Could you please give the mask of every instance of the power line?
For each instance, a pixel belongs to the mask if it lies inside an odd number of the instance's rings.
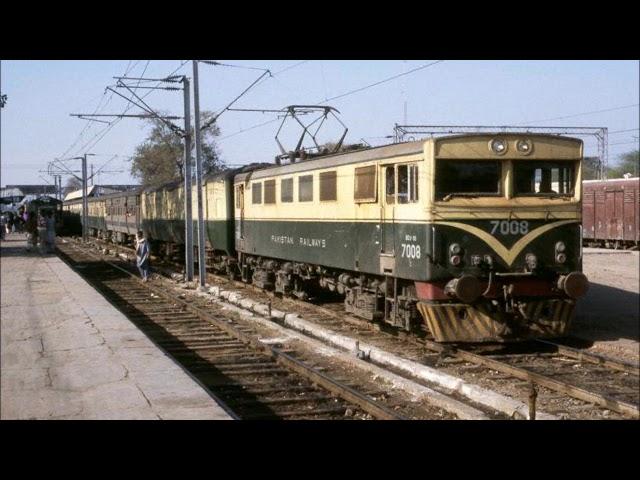
[[[413,69],[379,81],[374,83],[339,95],[325,100],[318,103],[320,104],[351,95],[373,87],[393,80],[429,67],[439,63],[444,62],[444,60],[440,60],[422,65]],[[235,136],[240,134],[278,121],[278,119],[271,119],[273,120],[266,121],[238,131],[220,138],[218,142]],[[295,65],[296,66],[305,62],[301,62]],[[273,74],[274,76],[283,71]]]
[[[81,150],[85,149],[94,139],[96,139],[91,146],[92,149],[100,142],[113,127],[120,122],[122,118],[116,118],[94,136],[91,140],[89,140]],[[182,68],[189,61],[185,60],[172,72],[166,77],[172,76]],[[123,112],[123,116],[131,107],[131,104],[127,104],[127,105]],[[154,90],[150,90],[140,98],[145,98]],[[156,84],[160,85],[161,81]],[[145,69],[146,72],[146,66]]]
[[[524,125],[533,123],[544,122],[548,121],[559,120],[581,116],[588,115],[613,111],[639,106],[639,103],[634,104],[616,107],[605,109],[587,112],[558,117],[537,120],[533,120],[515,124],[518,125]]]
[[[639,128],[632,128],[634,129],[629,129],[613,131],[609,132],[609,135],[618,133],[622,133],[627,132],[636,131],[640,130]]]
[[[393,80],[427,68],[440,63],[444,62],[444,60],[440,60],[422,65],[418,67],[413,69],[393,76],[363,87],[341,94],[324,100],[320,104],[324,103],[341,98],[360,92],[373,87]]]
[[[620,142],[609,144],[609,146],[622,145],[634,144],[638,145],[638,140],[633,140],[635,141],[621,142]]]

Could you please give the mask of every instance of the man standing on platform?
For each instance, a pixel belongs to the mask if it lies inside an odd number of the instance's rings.
[[[143,283],[148,281],[150,265],[150,249],[148,241],[144,237],[143,231],[138,231],[137,234],[136,251],[136,255],[137,265],[140,271]]]

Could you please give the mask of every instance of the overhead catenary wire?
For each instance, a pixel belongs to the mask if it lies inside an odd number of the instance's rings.
[[[543,122],[573,118],[581,116],[602,113],[619,110],[635,107],[638,107],[640,104],[637,103],[633,104],[615,107],[604,109],[586,112],[557,117],[543,119],[533,120],[525,122],[516,123],[515,125],[523,125],[535,123]]]
[[[432,62],[428,63],[407,71],[384,79],[365,86],[361,87],[327,99],[326,99],[318,104],[324,103],[348,96],[388,82],[396,79],[416,72],[422,70],[440,63],[444,62],[444,60],[439,60]]]
[[[444,60],[440,60],[422,65],[413,69],[384,79],[373,83],[324,100],[317,104],[322,104],[337,99],[345,97],[393,80],[416,72],[427,68],[436,64],[444,62]],[[279,121],[277,118],[251,126],[220,138],[218,141],[221,141],[251,130]],[[275,72],[274,76],[282,72]]]

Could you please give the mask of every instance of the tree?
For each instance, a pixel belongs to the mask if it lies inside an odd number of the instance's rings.
[[[7,102],[7,96],[6,94],[2,94],[1,96],[0,94],[0,108],[4,108]]]
[[[65,194],[69,193],[69,192],[77,190],[82,189],[82,181],[73,176],[70,176],[67,181],[65,185]]]
[[[158,119],[148,119],[151,130],[144,143],[136,147],[131,167],[131,174],[140,181],[143,186],[148,187],[158,186],[167,182],[184,179],[184,139],[175,134],[168,126]],[[202,157],[203,173],[207,174],[218,171],[224,168],[224,163],[220,158],[215,139],[220,133],[219,127],[215,124],[201,133],[202,147]],[[201,112],[201,124],[205,124],[213,116],[213,112]],[[195,136],[192,128],[192,160],[195,166]]]
[[[583,180],[594,180],[599,178],[599,157],[585,157],[583,163]]]
[[[608,168],[608,178],[621,178],[625,174],[629,173],[636,177],[640,174],[639,161],[639,151],[637,148],[636,150],[625,153],[618,156],[618,161],[616,165]]]

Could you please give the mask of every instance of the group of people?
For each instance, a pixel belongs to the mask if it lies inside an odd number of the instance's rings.
[[[17,232],[22,232],[24,228],[26,211],[23,207],[16,213],[10,211],[3,213],[0,217],[0,222],[2,226],[3,239],[5,234]]]
[[[51,210],[46,211],[42,214],[31,211],[21,208],[17,214],[11,212],[3,213],[0,217],[0,235],[3,240],[6,233],[25,232],[27,237],[27,251],[37,248],[39,242],[43,252],[47,253],[51,253],[55,251],[55,240],[56,234],[55,230],[56,222],[54,214]],[[142,231],[137,231],[136,242],[136,258],[138,267],[143,281],[148,282],[150,274],[150,246]]]
[[[53,211],[49,210],[39,214],[35,211],[22,208],[17,213],[9,212],[3,213],[0,217],[0,227],[2,240],[6,234],[13,233],[26,233],[27,241],[27,251],[37,248],[39,242],[43,253],[51,253],[55,251],[55,231],[56,221]]]

